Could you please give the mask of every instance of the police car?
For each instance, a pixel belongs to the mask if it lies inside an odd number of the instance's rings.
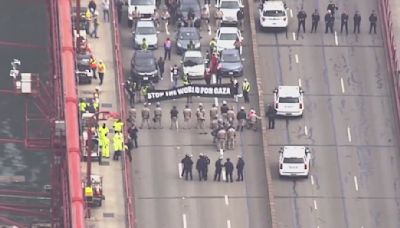
[[[304,107],[303,94],[304,93],[300,86],[280,86],[274,90],[274,107],[276,111],[276,115],[285,116],[302,116],[303,114]]]
[[[285,3],[281,1],[265,1],[263,5],[260,7],[259,11],[260,19],[259,17],[260,26],[263,28],[287,28],[288,26],[288,19],[286,7]]]
[[[310,167],[311,154],[310,149],[304,146],[286,146],[281,148],[279,152],[280,153],[279,160],[279,172],[280,176],[301,176],[308,177],[309,173]]]

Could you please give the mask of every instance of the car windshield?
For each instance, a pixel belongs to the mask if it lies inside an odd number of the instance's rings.
[[[304,159],[302,158],[284,158],[283,163],[296,164],[300,164],[304,163]]]
[[[279,99],[279,103],[299,103],[299,98],[295,97],[280,97]]]
[[[237,36],[235,33],[222,33],[220,36],[220,40],[236,40]]]
[[[285,16],[285,12],[281,10],[266,10],[263,12],[263,16],[270,17],[278,17]]]
[[[197,40],[199,39],[199,35],[195,32],[181,32],[179,38],[181,40]]]
[[[223,53],[221,59],[224,62],[238,62],[240,61],[240,57],[238,53]]]
[[[132,0],[130,1],[131,5],[155,5],[155,0]]]
[[[239,9],[240,7],[239,3],[236,1],[223,1],[221,4],[220,8],[227,9]]]
[[[135,33],[143,35],[155,34],[156,32],[155,28],[153,27],[137,27],[137,32]]]
[[[200,65],[204,63],[204,60],[202,58],[198,57],[185,57],[183,64],[186,67],[194,66],[196,65]]]
[[[201,11],[200,10],[200,6],[198,4],[192,3],[190,4],[181,4],[180,9],[181,7],[181,11],[186,12],[187,12],[191,9],[195,12]]]
[[[136,58],[135,65],[138,66],[142,66],[151,67],[155,65],[154,59],[150,58]]]

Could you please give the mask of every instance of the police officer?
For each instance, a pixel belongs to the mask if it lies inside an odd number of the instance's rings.
[[[194,40],[190,40],[188,44],[187,45],[187,50],[194,50],[195,49],[195,45],[193,41]]]
[[[171,78],[172,88],[176,88],[178,85],[179,73],[179,69],[177,65],[175,64],[173,68],[172,66],[170,73],[171,71]]]
[[[267,108],[266,115],[268,118],[268,129],[274,129],[275,121],[276,111],[271,104],[268,104]]]
[[[178,130],[178,115],[179,111],[178,111],[176,106],[173,106],[173,107],[170,112],[171,122],[170,129],[176,128],[174,129]]]
[[[211,126],[211,134],[213,137],[213,143],[216,143],[217,135],[217,131],[218,133],[220,126],[219,128],[219,124],[220,120],[222,123],[222,118],[221,120],[215,119],[213,121],[212,119]]]
[[[328,9],[328,11],[325,16],[325,22],[326,26],[325,33],[328,33],[329,28],[332,34],[334,31],[333,32],[334,21],[335,19],[332,13]]]
[[[227,122],[229,125],[233,125],[235,117],[235,112],[233,106],[227,111]]]
[[[131,107],[134,106],[135,102],[136,88],[136,82],[128,80],[127,79],[125,86],[126,92],[128,93],[129,97],[129,103]]]
[[[343,27],[344,27],[346,31],[346,36],[348,33],[348,22],[349,14],[348,16],[347,12],[343,12],[341,15],[341,34],[343,31]]]
[[[223,128],[221,128],[217,133],[217,138],[218,142],[217,147],[218,151],[223,150],[225,150],[226,138],[227,134],[225,129]]]
[[[203,105],[204,104],[200,103],[198,108],[196,112],[197,122],[196,128],[200,129],[203,131],[199,134],[208,134],[205,131],[204,124],[205,126],[205,111],[203,107]]]
[[[204,161],[203,172],[202,170],[204,180],[207,181],[208,177],[208,167],[211,161],[210,161],[209,157],[205,154],[204,155],[202,158]]]
[[[138,148],[138,134],[139,130],[137,128],[135,124],[133,124],[128,130],[129,137],[132,141],[132,146],[135,146],[133,147]]]
[[[298,23],[298,28],[297,33],[299,33],[301,27],[303,27],[303,31],[305,34],[305,22],[307,15],[305,11],[304,11],[302,7],[301,9],[298,13],[297,15]]]
[[[147,124],[148,129],[152,128],[150,126],[149,120],[150,118],[150,108],[149,110],[148,105],[149,104],[145,103],[143,108],[141,112],[142,119],[142,123],[141,124],[140,129],[142,129],[144,125],[144,123],[148,123]]]
[[[161,109],[160,104],[158,101],[156,104],[156,108],[154,110],[154,128],[157,128],[157,124],[159,129],[162,129],[162,123],[161,125],[162,115],[162,107]]]
[[[217,119],[218,113],[218,107],[217,109],[216,104],[212,104],[212,106],[210,110],[210,128],[212,128],[212,125],[213,121]]]
[[[243,8],[240,8],[237,12],[236,16],[237,16],[238,25],[238,29],[240,29],[242,31],[243,22],[244,18],[245,14],[244,16],[244,12]]]
[[[335,10],[338,10],[338,8],[335,4],[334,2],[333,4],[333,0],[330,0],[329,5],[328,3],[327,10],[329,10],[331,13],[333,17],[335,14]]]
[[[247,115],[243,106],[242,106],[239,112],[237,113],[236,118],[238,121],[237,131],[238,130],[243,131],[243,129],[245,125],[247,117]]]
[[[184,110],[183,109],[184,122],[183,129],[188,129],[192,128],[190,126],[190,121],[192,117],[192,111],[189,106],[190,105],[186,104]]]
[[[229,109],[229,108],[226,101],[224,99],[222,106],[220,107],[220,111],[224,122],[225,121],[227,120],[227,113]]]
[[[235,143],[236,131],[234,127],[233,126],[229,126],[231,127],[228,127],[227,132],[227,149],[233,150],[235,147]]]
[[[230,182],[233,182],[233,176],[232,178],[234,167],[233,163],[230,160],[230,158],[227,158],[226,162],[224,164],[225,169],[226,173],[226,182],[229,182],[230,179]]]
[[[245,103],[249,103],[249,98],[250,88],[251,90],[250,84],[247,80],[246,78],[245,78],[242,85],[242,90]]]
[[[354,23],[354,29],[353,33],[356,33],[356,30],[359,34],[360,32],[360,26],[361,20],[361,16],[358,11],[356,11],[353,17]]]
[[[220,179],[222,171],[223,166],[222,161],[222,157],[220,157],[215,163],[215,168],[214,181],[218,181],[216,180],[220,181]]]
[[[372,10],[370,17],[369,15],[370,28],[369,33],[371,34],[373,28],[375,35],[376,33],[376,29],[377,19],[378,19],[376,15],[374,10]]]
[[[242,156],[239,155],[238,158],[237,165],[236,163],[237,175],[237,180],[235,181],[243,181],[243,171],[245,164],[244,160],[243,160]]]
[[[128,127],[132,126],[132,125],[136,124],[136,121],[137,113],[136,109],[133,105],[129,111],[129,115],[127,119]]]
[[[197,172],[198,170],[199,181],[202,181],[203,177],[204,177],[203,172],[205,164],[205,160],[203,159],[203,155],[201,152],[198,159],[197,158],[196,167]]]
[[[190,180],[194,179],[193,178],[192,173],[193,162],[191,156],[192,158],[192,155],[186,154],[184,158],[181,161],[181,162],[183,165],[183,169],[181,175],[182,178],[185,174],[185,180],[188,180],[188,176],[190,176]]]
[[[317,30],[318,24],[320,20],[320,16],[318,11],[316,8],[314,12],[312,15],[312,24],[311,33],[314,32],[318,31]]]

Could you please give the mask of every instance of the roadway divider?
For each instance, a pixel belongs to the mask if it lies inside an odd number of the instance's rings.
[[[116,89],[118,90],[117,93],[119,103],[120,111],[120,117],[124,123],[125,129],[124,135],[126,140],[127,131],[126,127],[127,125],[126,118],[127,114],[126,107],[127,107],[125,97],[124,84],[125,80],[123,67],[122,60],[120,40],[120,35],[118,18],[116,6],[116,0],[111,0],[111,11],[112,15],[111,20],[112,24],[114,51],[114,57],[115,71],[117,85]],[[125,195],[126,199],[125,204],[127,220],[127,227],[132,228],[136,228],[136,221],[134,203],[133,179],[132,176],[132,166],[130,161],[126,157],[125,152],[123,157],[122,155],[123,167],[123,179],[125,191]]]
[[[256,23],[254,18],[257,14],[254,9],[258,6],[255,6],[255,1],[249,0],[245,2],[247,2],[248,16],[250,22],[252,50],[254,62],[256,80],[259,102],[259,108],[261,116],[265,117],[265,104],[262,87],[263,81],[267,84],[262,78],[261,70],[259,65],[261,64],[258,52],[257,36],[256,31]],[[265,163],[266,169],[266,173],[269,203],[270,214],[271,222],[271,227],[274,228],[278,227],[276,219],[272,181],[271,172],[271,168],[269,164],[270,156],[268,149],[268,143],[266,125],[265,118],[261,118],[262,140],[263,144],[262,147],[264,154]]]
[[[395,38],[399,39],[399,37],[396,37],[393,27],[392,13],[390,7],[390,0],[380,0],[379,5],[379,9],[381,13],[383,26],[385,47],[387,51],[388,63],[388,69],[393,79],[395,98],[397,113],[398,120],[400,121],[400,93],[399,95],[400,81],[399,79],[400,75],[400,68],[398,56],[399,56],[395,42],[396,42]]]

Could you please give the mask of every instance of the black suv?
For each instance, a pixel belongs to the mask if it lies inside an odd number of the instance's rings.
[[[193,23],[196,21],[201,19],[201,6],[199,0],[181,0],[180,3],[178,10],[177,8],[176,16],[177,18],[181,18],[186,26],[188,26],[188,13],[191,9],[193,12],[195,17],[194,18]]]
[[[154,51],[148,51],[138,50],[136,51],[135,51],[131,61],[131,76],[133,81],[136,81],[140,83],[154,82],[158,82],[160,77],[159,71],[156,58],[153,52]]]

